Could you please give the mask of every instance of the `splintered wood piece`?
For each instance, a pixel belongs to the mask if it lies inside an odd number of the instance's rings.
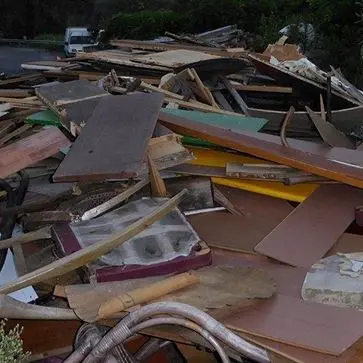
[[[76,315],[73,310],[70,309],[54,308],[42,306],[38,306],[21,302],[9,296],[4,295],[0,294],[0,314],[1,318],[14,319],[26,319],[49,320],[77,320],[79,319]]]
[[[282,144],[286,147],[289,147],[289,144],[286,137],[286,132],[287,128],[291,122],[295,111],[295,108],[292,106],[290,106],[289,110],[284,119],[281,129],[280,135]]]
[[[325,109],[324,100],[322,94],[320,94],[320,109],[321,117],[323,121],[327,121],[326,118],[326,113]]]
[[[45,159],[59,152],[60,149],[67,147],[71,144],[67,138],[60,130],[55,127],[49,127],[35,134],[15,142],[0,149],[0,178],[5,178],[10,175],[37,162]]]
[[[353,309],[343,309],[322,304],[304,301],[298,298],[289,297],[281,295],[278,295],[273,298],[268,300],[259,302],[246,310],[225,319],[223,323],[228,327],[233,330],[251,334],[259,337],[266,338],[298,347],[333,355],[338,356],[355,343],[363,335],[363,313]]]
[[[97,310],[93,321],[92,317],[85,317],[79,316],[86,321],[91,322],[111,316],[118,312],[128,309],[139,304],[145,303],[161,297],[165,295],[192,285],[199,283],[199,279],[194,273],[185,273],[154,283],[148,286],[130,291],[113,298],[101,304],[98,311]]]
[[[140,219],[126,228],[122,231],[111,236],[105,240],[80,250],[70,255],[53,262],[43,267],[25,275],[16,280],[9,283],[5,284],[0,287],[0,293],[7,294],[28,286],[63,275],[80,267],[96,259],[112,250],[144,230],[156,221],[163,217],[179,204],[186,191],[185,189],[158,208],[154,210],[151,214]]]
[[[125,191],[105,202],[85,212],[82,216],[82,220],[84,221],[92,219],[102,214],[118,205],[123,202],[145,186],[149,183],[149,179],[143,179],[134,185],[130,187]]]
[[[325,143],[332,147],[341,147],[351,149],[355,149],[355,145],[348,136],[347,136],[342,132],[338,130],[330,123],[323,120],[319,115],[314,112],[307,106],[305,108],[308,113],[310,118],[314,124]]]
[[[164,181],[161,177],[160,174],[156,168],[152,159],[151,158],[149,153],[148,152],[147,159],[148,157],[149,169],[150,179],[153,197],[167,197],[167,192],[166,187]]]
[[[21,244],[40,240],[41,239],[48,239],[52,238],[51,229],[51,227],[45,227],[35,231],[27,233],[22,234],[22,235],[6,239],[0,241],[0,250],[1,250],[13,247],[16,244]]]
[[[256,246],[255,251],[267,256],[297,267],[302,267],[309,268],[323,257],[336,242],[355,218],[354,212],[356,206],[363,202],[363,191],[358,189],[343,185],[322,185],[305,201],[295,208],[296,209]]]

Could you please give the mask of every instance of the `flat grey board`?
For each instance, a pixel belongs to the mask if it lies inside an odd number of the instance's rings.
[[[60,101],[66,101],[82,99],[88,97],[100,95],[108,93],[97,86],[86,80],[76,80],[68,82],[55,84],[51,86],[47,87],[40,87],[37,89],[37,93],[44,98],[54,105]]]
[[[55,182],[89,181],[102,180],[112,178],[130,178],[138,176],[142,168],[145,159],[148,142],[154,130],[163,100],[163,95],[159,93],[148,94],[144,93],[132,94],[134,95],[116,96],[111,96],[103,98],[95,109],[91,117],[87,122],[81,133],[60,165],[53,178]]]

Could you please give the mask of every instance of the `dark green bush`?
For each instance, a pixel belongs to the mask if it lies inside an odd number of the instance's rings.
[[[144,11],[133,13],[120,13],[114,16],[107,25],[105,36],[107,38],[115,37],[120,38],[145,39],[151,39],[164,34],[167,31],[179,33],[188,29],[188,23],[186,17],[183,15],[173,11],[156,11],[144,10]]]

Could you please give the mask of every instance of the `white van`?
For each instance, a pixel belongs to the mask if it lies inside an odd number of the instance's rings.
[[[94,42],[90,33],[86,27],[71,27],[67,28],[65,34],[64,49],[66,56],[74,56],[78,51],[83,51],[85,47],[90,46],[94,44]]]

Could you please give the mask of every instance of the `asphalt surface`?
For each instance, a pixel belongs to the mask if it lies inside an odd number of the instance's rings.
[[[41,60],[55,60],[57,56],[61,56],[62,54],[58,52],[53,52],[45,50],[40,49],[22,48],[11,47],[5,46],[0,46],[0,73],[12,74],[17,73],[21,71],[21,64],[32,61]]]

